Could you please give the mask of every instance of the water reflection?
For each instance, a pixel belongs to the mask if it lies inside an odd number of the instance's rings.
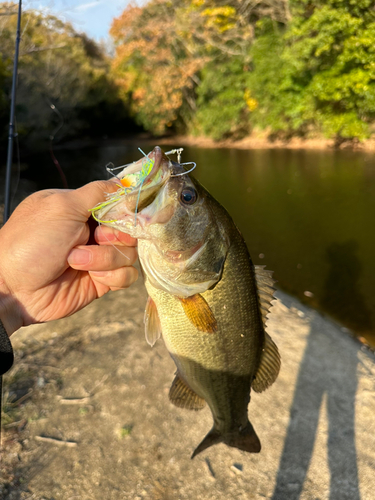
[[[357,359],[352,349],[348,350],[347,342],[342,341],[327,330],[324,331],[324,323],[320,318],[312,322],[307,345],[300,368],[290,415],[290,420],[279,467],[276,487],[272,499],[277,500],[298,500],[301,495],[312,456],[324,395],[327,399],[328,429],[328,461],[330,476],[330,500],[360,500],[355,442],[355,398],[357,387]],[[324,482],[324,478],[315,477],[314,480]]]
[[[325,310],[333,316],[339,319],[352,328],[357,331],[366,330],[370,331],[373,327],[370,310],[366,307],[366,299],[359,289],[359,282],[362,272],[362,266],[357,256],[358,244],[354,239],[343,243],[334,243],[327,248],[326,257],[329,264],[329,269],[324,288],[321,304]]]

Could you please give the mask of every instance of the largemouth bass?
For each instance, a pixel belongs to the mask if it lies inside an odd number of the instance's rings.
[[[139,239],[138,252],[149,296],[145,313],[146,340],[152,345],[162,335],[166,346],[177,367],[177,372],[169,393],[170,402],[181,408],[199,410],[207,404],[211,410],[214,422],[212,429],[194,451],[192,458],[210,446],[221,443],[249,452],[260,452],[260,441],[248,418],[248,407],[251,387],[255,392],[262,392],[276,380],[280,367],[280,357],[276,346],[265,330],[266,318],[274,292],[271,272],[253,265],[244,240],[228,213],[179,163],[171,161],[157,146],[147,157],[132,164],[117,175],[120,190],[108,200],[92,210],[94,217],[99,221]]]

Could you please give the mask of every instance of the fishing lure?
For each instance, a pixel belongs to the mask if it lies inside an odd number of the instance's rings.
[[[155,161],[145,154],[140,147],[138,149],[144,157],[140,171],[126,174],[121,178],[118,177],[115,172],[119,170],[123,171],[126,168],[131,164],[122,165],[118,167],[114,167],[112,163],[107,164],[106,167],[107,172],[118,180],[120,184],[116,184],[119,188],[115,193],[106,195],[108,196],[107,201],[106,201],[96,206],[90,210],[93,217],[98,223],[110,223],[117,222],[114,220],[101,220],[96,217],[95,212],[115,202],[120,201],[121,197],[125,196],[138,190],[138,194],[136,202],[134,217],[134,227],[136,227],[139,202],[142,189],[154,166]],[[174,177],[186,175],[193,171],[196,167],[196,162],[191,162],[181,163],[181,155],[184,148],[179,148],[167,152],[166,155],[177,154],[178,163],[182,166],[193,165],[192,169],[176,174],[172,174],[171,177]],[[161,172],[154,177],[153,182],[157,181],[158,175],[161,175]]]
[[[111,175],[119,180],[120,184],[116,184],[119,188],[116,193],[108,194],[109,198],[104,202],[90,209],[90,211],[94,219],[99,223],[105,223],[116,222],[113,220],[107,221],[98,219],[95,214],[96,211],[112,203],[120,200],[122,196],[129,194],[138,189],[138,195],[136,203],[135,212],[134,226],[136,226],[139,201],[142,188],[146,179],[151,172],[154,165],[154,160],[149,158],[140,148],[138,148],[145,158],[144,162],[140,171],[132,174],[127,175],[120,180],[113,171],[122,170],[129,166],[130,164],[123,165],[118,167],[110,167],[111,163],[106,166],[106,169]]]

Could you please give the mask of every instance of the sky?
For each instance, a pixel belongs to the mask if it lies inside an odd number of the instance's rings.
[[[130,0],[23,0],[23,9],[35,9],[48,11],[65,21],[71,22],[78,32],[84,32],[90,37],[98,41],[107,39],[112,20],[113,18],[118,16],[125,8]]]

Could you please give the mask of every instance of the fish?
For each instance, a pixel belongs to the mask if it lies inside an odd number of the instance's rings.
[[[261,451],[261,443],[248,417],[251,390],[262,392],[274,383],[279,373],[281,362],[278,348],[266,331],[266,321],[275,289],[271,271],[253,264],[243,237],[225,208],[187,171],[184,165],[171,160],[159,147],[155,147],[147,156],[123,169],[117,176],[119,191],[91,211],[96,220],[138,238],[138,253],[148,295],[144,318],[147,343],[153,345],[161,336],[177,368],[169,393],[169,399],[176,407],[199,411],[208,405],[213,416],[213,427],[193,452],[191,459],[213,445],[222,443],[246,452],[255,453]]]

